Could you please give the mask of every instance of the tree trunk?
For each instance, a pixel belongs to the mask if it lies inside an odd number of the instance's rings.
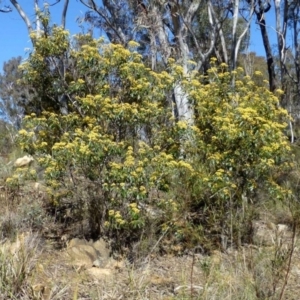
[[[178,114],[178,120],[186,121],[189,125],[193,125],[194,121],[194,115],[193,104],[189,102],[187,95],[183,90],[181,85],[177,84],[174,88],[174,95],[176,106],[176,110]]]
[[[267,8],[263,8],[263,4],[262,4],[261,0],[259,0],[258,5],[259,3],[259,9],[255,11],[257,18],[258,23],[260,27],[262,37],[265,50],[267,59],[267,65],[269,77],[269,87],[271,92],[274,92],[276,89],[276,75],[275,70],[274,61],[270,44],[265,20],[264,15],[271,7],[269,3]]]
[[[251,22],[252,22],[252,18],[254,11],[254,4],[252,0],[250,3],[250,9],[249,18],[243,31],[240,35],[241,36],[237,37],[237,27],[239,15],[239,11],[240,1],[238,0],[234,0],[233,26],[232,27],[232,36],[231,57],[231,63],[230,68],[231,70],[235,70],[236,68],[238,55],[240,47],[242,40],[246,34],[249,30]]]
[[[282,23],[281,17],[281,13],[280,8],[281,0],[274,0],[275,7],[276,27],[277,38],[278,48],[278,54],[280,62],[280,76],[281,86],[283,89],[284,85],[285,77],[286,73],[285,70],[286,49],[286,43],[287,21],[287,16],[288,4],[287,0],[284,0],[284,6],[283,21]]]

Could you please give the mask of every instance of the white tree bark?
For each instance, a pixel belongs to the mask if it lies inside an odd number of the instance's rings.
[[[18,1],[14,0],[10,0],[10,1],[12,4],[16,9],[21,17],[25,23],[28,31],[29,33],[29,35],[32,31],[33,30],[32,25],[29,18],[28,17],[22,8],[19,4]]]
[[[274,0],[275,8],[276,28],[277,39],[278,49],[278,53],[280,61],[280,69],[281,83],[283,83],[285,73],[284,68],[286,57],[286,49],[287,51],[286,44],[287,22],[287,13],[288,5],[287,1],[284,0],[285,4],[284,6],[283,21],[281,18],[281,0]]]
[[[221,45],[223,56],[224,61],[227,65],[228,63],[228,56],[226,47],[226,43],[222,27],[220,20],[218,18],[212,5],[209,5],[213,22],[216,26],[217,31],[219,34]]]
[[[194,16],[200,6],[201,0],[196,0],[191,3],[187,10],[185,14],[182,14],[179,9],[178,5],[174,4],[171,7],[171,14],[173,26],[174,34],[176,38],[179,49],[180,55],[180,59],[178,62],[183,68],[183,75],[188,77],[188,64],[190,52],[187,41],[187,36]],[[193,104],[189,102],[188,95],[184,91],[181,83],[179,81],[174,88],[174,98],[176,106],[177,118],[179,120],[187,122],[187,124],[192,125],[194,124],[194,113]],[[201,51],[199,47],[199,52]]]
[[[249,1],[250,8],[248,20],[244,19],[246,21],[246,25],[242,33],[238,36],[237,35],[237,27],[239,16],[239,12],[240,0],[234,0],[233,5],[233,15],[232,20],[233,24],[232,29],[232,36],[231,57],[231,70],[237,69],[236,68],[238,55],[240,47],[242,40],[246,34],[249,30],[252,19],[254,12],[254,2],[253,0]]]
[[[121,22],[120,18],[126,18],[130,17],[135,27],[136,32],[140,32],[145,36],[148,34],[149,41],[151,66],[154,70],[159,64],[164,63],[166,66],[170,57],[174,58],[177,64],[183,66],[183,72],[185,77],[189,77],[189,60],[194,58],[197,65],[196,69],[200,69],[214,50],[217,36],[216,33],[221,25],[215,26],[211,10],[213,6],[212,0],[204,1],[205,0],[183,1],[172,0],[166,1],[135,1],[117,0],[113,1],[103,0],[101,5],[97,5],[95,0],[80,0],[80,2],[100,16],[101,24],[101,28],[105,30],[107,35],[112,42],[119,42],[125,45],[124,40],[129,41],[135,34],[126,33],[126,24]],[[187,121],[189,124],[193,124],[194,110],[185,93],[180,81],[174,87],[174,99],[178,119]],[[208,10],[209,19],[210,41],[201,44],[197,39],[196,35],[193,31],[193,24],[195,16],[202,6]],[[196,58],[191,56],[191,49],[189,49],[189,40],[191,35],[197,50],[193,49],[196,54]],[[127,7],[131,10],[126,14],[121,11],[122,7]],[[223,45],[225,40],[223,36]],[[208,49],[205,48],[208,43]],[[128,35],[124,38],[125,33]]]
[[[204,53],[200,49],[200,47],[198,47],[199,55],[200,55],[200,59],[197,64],[197,68],[195,69],[200,70],[203,64],[203,63],[207,61],[207,59],[212,53],[214,49],[216,42],[216,27],[213,18],[213,6],[211,0],[210,2],[209,0],[207,10],[208,8],[208,17],[210,25],[213,29],[211,33],[210,46],[208,50]]]
[[[34,29],[30,20],[28,16],[25,12],[22,7],[17,0],[10,0],[10,1],[17,11],[23,20],[27,28],[29,35]],[[39,17],[37,13],[39,10],[39,0],[34,0],[33,7],[34,5],[35,13],[35,22],[36,26],[35,29],[37,32],[38,36],[40,35],[41,31],[41,22]],[[66,18],[69,1],[70,0],[65,0],[64,5],[64,7],[62,13],[62,19],[61,24],[65,29]],[[55,4],[61,1],[59,0],[55,3]]]
[[[35,0],[34,3],[35,12],[36,16],[36,33],[38,38],[41,37],[41,23],[39,15],[40,11],[39,6],[39,0]]]
[[[181,84],[179,82],[174,88],[174,96],[176,104],[176,107],[178,115],[178,120],[184,121],[188,123],[186,124],[193,125],[194,123],[194,113],[193,104],[189,102],[187,95],[184,91]]]
[[[159,42],[161,49],[162,59],[166,65],[171,54],[171,50],[169,44],[168,35],[166,31],[165,26],[163,22],[162,16],[157,6],[155,4],[152,8],[151,15],[152,13],[153,17],[154,25],[152,30],[157,38]]]

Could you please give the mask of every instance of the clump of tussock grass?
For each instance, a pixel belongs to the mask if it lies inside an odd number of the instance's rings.
[[[37,234],[31,234],[27,235],[23,235],[18,237],[15,242],[12,243],[8,241],[0,246],[0,295],[1,299],[30,299],[31,295],[30,280],[30,275],[34,269],[40,255],[40,239]]]

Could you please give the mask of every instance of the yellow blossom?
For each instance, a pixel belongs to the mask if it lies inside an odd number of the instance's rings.
[[[181,129],[187,129],[188,125],[187,122],[183,121],[178,121],[177,124],[178,128]]]

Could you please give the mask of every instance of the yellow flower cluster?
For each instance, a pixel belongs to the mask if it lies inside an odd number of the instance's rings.
[[[124,164],[125,167],[131,167],[135,165],[135,160],[133,154],[133,149],[131,146],[129,148],[128,146],[128,150],[126,154],[126,158]]]
[[[108,213],[109,216],[112,220],[114,222],[118,225],[122,226],[123,225],[127,222],[123,219],[121,214],[120,211],[110,210]]]
[[[137,206],[137,203],[131,203],[129,206],[131,210],[134,214],[139,214],[140,212],[140,211]]]

